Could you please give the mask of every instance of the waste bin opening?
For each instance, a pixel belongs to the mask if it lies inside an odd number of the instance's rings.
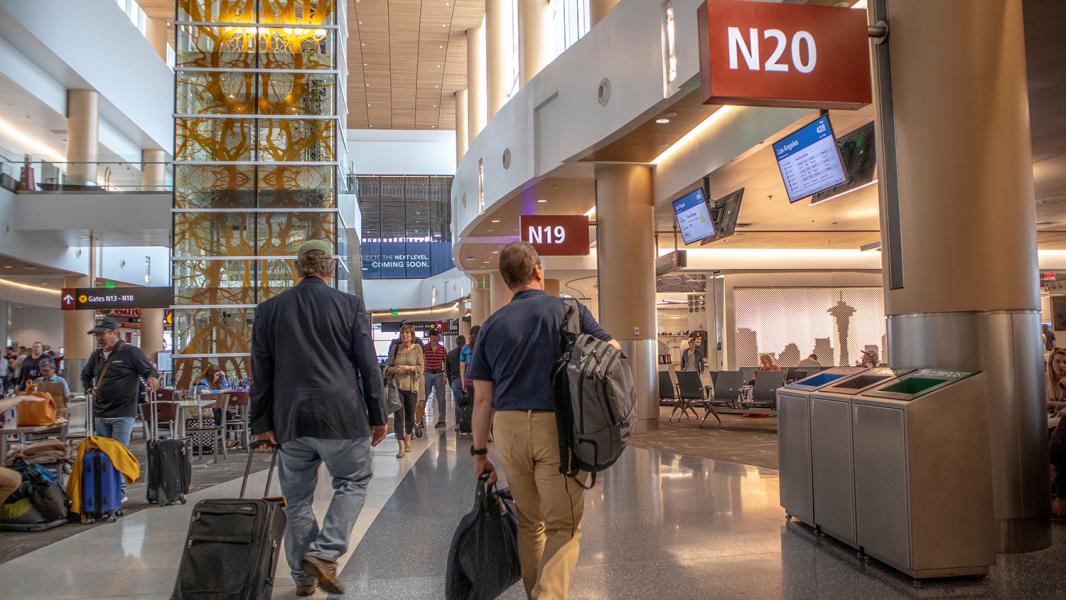
[[[846,376],[846,374],[824,372],[814,375],[795,383],[796,385],[814,387],[819,387]]]
[[[841,389],[856,390],[865,388],[882,381],[889,379],[895,375],[892,374],[886,374],[882,375],[860,375],[831,386],[836,389]]]
[[[880,389],[879,391],[901,394],[912,395],[918,394],[928,389],[943,383],[945,379],[925,377],[911,377],[892,384]]]

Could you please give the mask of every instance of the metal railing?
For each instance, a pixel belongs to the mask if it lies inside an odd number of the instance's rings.
[[[0,187],[19,193],[94,192],[172,192],[171,162],[76,161],[62,162],[42,160],[14,160],[0,154]]]

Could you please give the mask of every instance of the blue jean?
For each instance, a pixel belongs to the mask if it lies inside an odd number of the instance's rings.
[[[437,373],[424,373],[424,388],[427,401],[431,391],[433,391],[438,414],[437,419],[437,423],[442,423],[446,422],[447,407],[446,396],[446,380],[443,372]]]
[[[135,421],[135,417],[94,417],[94,432],[96,436],[111,438],[129,447],[132,433]]]
[[[285,550],[293,578],[299,584],[312,581],[303,571],[301,565],[304,558],[309,555],[329,561],[334,561],[347,552],[351,531],[363,507],[369,482],[372,476],[372,462],[369,438],[349,440],[302,437],[283,444],[279,452],[280,460],[278,474],[282,492],[287,500],[286,515]],[[319,468],[323,461],[332,480],[334,494],[321,527],[312,509]]]
[[[455,406],[456,422],[458,423],[461,412],[460,404],[463,396],[462,379],[458,378],[454,378],[449,384],[453,395],[453,399]]]

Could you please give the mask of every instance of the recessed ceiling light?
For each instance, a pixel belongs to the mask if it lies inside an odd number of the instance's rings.
[[[438,88],[439,88],[439,85],[438,84],[434,84],[436,85],[433,87]]]
[[[538,199],[537,202],[543,204],[543,203],[547,203],[549,201],[546,199]]]
[[[500,219],[493,219],[492,218],[491,223],[500,223]]]
[[[437,69],[441,68],[441,66],[439,63],[437,66],[436,64],[436,68],[439,68]]]
[[[3,268],[7,269],[11,269],[14,267],[11,265],[4,265]]]
[[[363,24],[363,21],[359,21],[358,24],[361,25]]]
[[[363,63],[363,66],[368,66],[368,63]]]
[[[371,86],[370,85],[370,83],[368,82],[364,85],[367,87]]]
[[[666,118],[659,118],[655,120],[656,125],[657,124],[666,124],[670,123],[670,119]]]
[[[442,49],[445,47],[443,45],[439,45],[439,48]]]
[[[496,251],[492,251],[492,254],[496,255],[497,254],[500,252]]]
[[[365,47],[366,45],[366,43],[364,42],[360,44],[362,45],[361,46]]]

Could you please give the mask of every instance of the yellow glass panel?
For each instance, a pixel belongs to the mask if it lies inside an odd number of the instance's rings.
[[[176,145],[175,160],[182,161],[253,161],[254,138],[252,120],[238,119],[175,118]]]
[[[250,256],[255,254],[252,242],[253,213],[174,213],[174,252],[176,256],[198,257],[203,256]]]
[[[337,167],[329,166],[302,166],[281,165],[277,166],[262,166],[258,168],[259,178],[258,205],[262,207],[279,208],[316,208],[327,209],[336,207],[335,183]]]
[[[173,279],[176,305],[255,304],[253,271],[252,270],[253,261],[247,260],[180,260],[174,262]]]
[[[251,74],[239,72],[222,72],[178,71],[176,81],[177,90],[176,97],[176,112],[180,114],[251,114],[254,109],[254,79]]]
[[[319,73],[264,73],[260,75],[259,100],[259,114],[305,115],[322,116],[335,114],[335,75]]]
[[[179,25],[176,31],[175,65],[179,68],[255,68],[256,46],[256,36],[248,34],[256,30],[248,26],[225,26]]]
[[[266,27],[259,28],[258,47],[260,68],[275,69],[325,70],[334,68],[334,31],[320,28],[295,26],[282,28]]]
[[[258,124],[258,161],[263,162],[322,162],[334,160],[336,121],[329,120],[259,119]]]
[[[334,0],[259,0],[259,19],[261,23],[317,25],[329,25],[333,23],[333,14],[337,4]]]
[[[255,167],[250,165],[175,165],[175,208],[252,208],[255,204]]]
[[[256,20],[255,13],[256,9],[255,0],[177,0],[178,19],[199,22],[252,22]]]
[[[179,308],[174,310],[174,345],[180,354],[249,353],[251,333],[254,308],[201,308],[189,309]]]
[[[269,260],[267,261],[258,261],[259,267],[259,278],[258,297],[260,302],[268,299],[279,293],[291,288],[299,282],[294,260]]]
[[[312,239],[331,240],[335,239],[335,212],[326,213],[259,213],[258,218],[257,237],[258,249],[257,256],[295,255],[298,247],[306,241]]]

